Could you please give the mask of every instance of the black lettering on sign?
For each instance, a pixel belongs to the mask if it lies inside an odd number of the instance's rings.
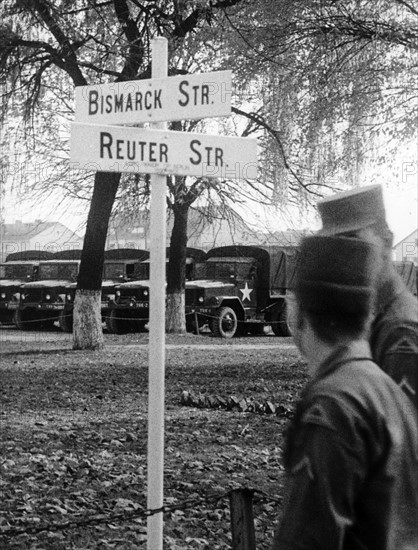
[[[163,162],[168,163],[168,145],[164,143],[161,143],[160,146],[160,162]]]
[[[124,143],[124,140],[118,140],[120,139],[116,140],[116,158],[119,160],[123,160],[124,158],[122,150],[122,147]]]
[[[100,132],[100,158],[104,158],[105,157],[104,150],[107,149],[108,157],[106,158],[112,159],[112,155],[111,148],[113,140],[112,136],[110,133],[106,132]]]
[[[95,90],[91,90],[89,93],[89,108],[88,113],[89,115],[93,115],[97,113],[98,109],[98,92]]]
[[[140,92],[136,92],[135,97],[135,109],[138,110],[142,110],[142,93]]]
[[[161,88],[155,91],[154,102],[154,107],[155,109],[159,108],[162,109],[161,96],[162,90]]]
[[[158,144],[154,142],[150,142],[149,145],[149,161],[152,162],[156,162],[155,151],[155,149],[157,145]]]
[[[111,113],[112,111],[112,97],[111,95],[107,95],[106,98],[106,102],[107,106],[105,110],[107,114]],[[102,113],[103,111],[103,104],[102,106]],[[103,97],[102,99],[102,104],[103,102]]]
[[[205,104],[209,104],[209,87],[207,84],[203,84],[202,87],[202,96],[201,94],[202,101],[202,105]]]
[[[123,160],[126,158],[131,161],[168,163],[168,144],[164,143],[131,140],[127,139],[114,139],[110,133],[106,132],[100,132],[100,158]]]
[[[115,105],[114,113],[115,111],[115,113],[119,111],[123,112],[123,93],[118,96],[119,95],[115,95],[114,99]]]
[[[148,110],[152,109],[152,93],[151,91],[147,91],[145,94],[145,109]]]
[[[198,93],[199,87],[198,85],[194,85],[193,87],[194,95],[194,105],[196,106],[198,103]]]
[[[183,107],[188,105],[189,101],[189,95],[185,88],[189,86],[189,82],[187,80],[183,80],[179,85],[179,89],[180,93],[184,95],[185,99],[181,100],[181,99],[178,101],[179,105]]]
[[[201,144],[200,140],[195,139],[190,142],[190,148],[195,155],[196,155],[195,158],[191,157],[189,157],[190,162],[195,165],[197,165],[201,163],[202,157],[201,153],[199,152],[198,148]]]

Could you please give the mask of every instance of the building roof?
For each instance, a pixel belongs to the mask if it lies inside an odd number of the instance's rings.
[[[412,231],[412,232],[402,239],[398,241],[398,242],[393,245],[393,248],[397,247],[398,245],[403,243],[409,239],[409,238],[414,236],[418,231],[418,228]]]
[[[1,236],[3,241],[19,241],[32,239],[38,235],[49,229],[60,228],[64,232],[69,232],[75,235],[79,238],[81,238],[60,222],[36,220],[35,221],[26,223],[19,221],[8,224],[2,224],[1,231]]]

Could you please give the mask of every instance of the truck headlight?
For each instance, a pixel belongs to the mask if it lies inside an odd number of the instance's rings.
[[[115,294],[117,295],[115,296],[119,298],[121,294],[121,293],[118,289]]]
[[[145,289],[143,292],[144,297],[145,296],[148,296],[149,293],[148,290]]]
[[[49,301],[51,299],[51,295],[50,294],[46,294],[45,297],[45,299]]]
[[[5,299],[6,298],[6,294],[5,293],[1,293],[0,297],[1,295],[1,299]]]
[[[66,297],[67,301],[71,301],[72,299],[72,295],[71,294],[67,294],[67,295]]]
[[[201,295],[198,299],[199,303],[203,303],[204,301],[204,297],[202,296]]]

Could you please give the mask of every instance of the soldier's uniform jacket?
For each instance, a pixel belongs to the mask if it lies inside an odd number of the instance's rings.
[[[418,303],[416,298],[408,291],[400,277],[396,274],[384,287],[380,299],[380,308],[373,323],[370,341],[374,361],[393,379],[400,385],[403,390],[412,400],[418,409]]]
[[[398,386],[371,360],[369,348],[366,343],[355,343],[337,351],[323,364],[303,392],[287,437],[287,444],[284,457],[288,475],[283,513],[274,541],[273,550],[412,550],[418,548],[418,421],[413,405]]]

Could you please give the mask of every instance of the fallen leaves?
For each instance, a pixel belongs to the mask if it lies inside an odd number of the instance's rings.
[[[13,528],[53,526],[45,531],[35,533],[27,532],[6,540],[8,549],[93,550],[103,548],[138,548],[146,539],[146,519],[141,515],[146,507],[147,381],[147,352],[121,347],[117,351],[96,353],[40,352],[4,356],[0,368],[1,431],[0,488],[3,497],[0,506],[0,535]],[[281,440],[286,414],[273,413],[271,405],[278,403],[290,411],[306,374],[295,352],[285,352],[278,360],[270,350],[238,351],[228,345],[216,350],[167,350],[166,413],[165,503],[176,508],[165,514],[164,538],[166,550],[196,549],[225,550],[231,547],[228,490],[244,486],[262,488],[267,493],[280,496],[282,484]],[[269,549],[277,505],[264,500],[255,504],[257,550]],[[180,405],[178,396],[186,386],[190,395],[202,397],[205,408],[187,408]],[[71,522],[75,517],[82,521],[91,517],[97,519],[77,529]],[[233,394],[238,396],[229,410],[224,405]],[[256,403],[264,404],[264,414],[256,414]],[[181,508],[186,500],[191,504]]]

